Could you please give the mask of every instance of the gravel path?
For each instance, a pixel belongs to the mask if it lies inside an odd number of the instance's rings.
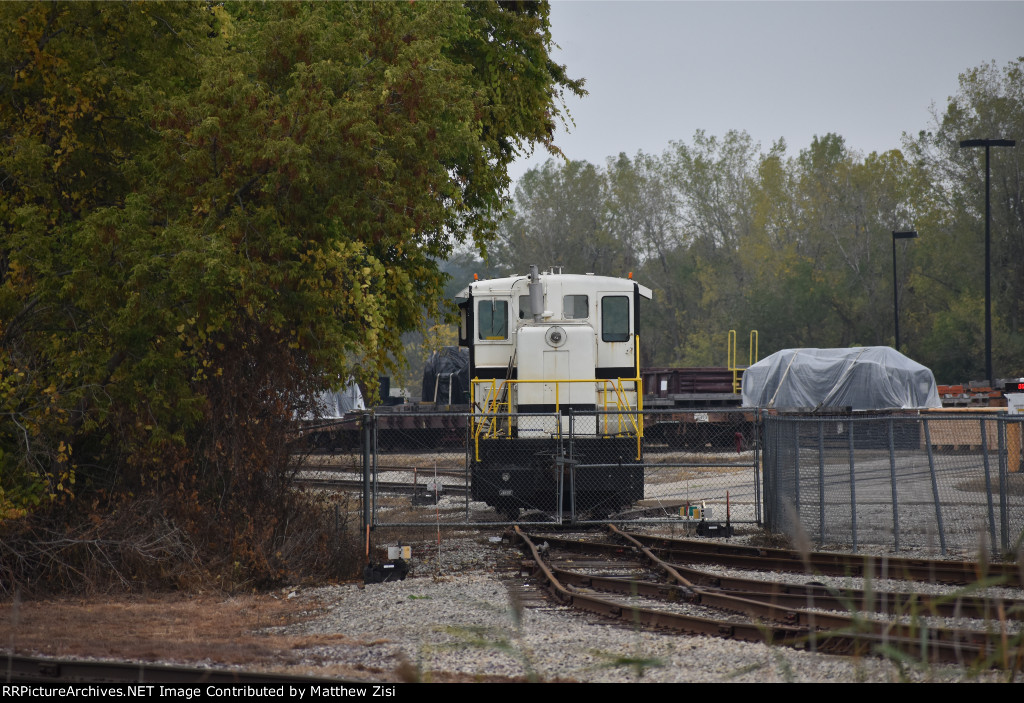
[[[525,583],[516,570],[520,554],[507,545],[489,543],[486,537],[444,538],[438,567],[437,545],[413,550],[413,572],[406,581],[383,584],[338,586],[298,590],[295,596],[319,603],[324,614],[306,623],[274,632],[315,636],[322,644],[303,650],[302,658],[310,673],[344,666],[366,680],[400,681],[528,679],[597,682],[751,682],[976,681],[978,675],[951,667],[899,665],[882,659],[849,659],[757,644],[633,629],[616,625],[540,600],[526,590],[526,607],[512,605]],[[985,673],[983,680],[1000,680],[997,675]]]

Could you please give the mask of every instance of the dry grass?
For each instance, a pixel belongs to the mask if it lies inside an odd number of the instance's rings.
[[[654,451],[649,448],[645,450],[645,460],[649,465],[680,463],[704,463],[712,465],[723,463],[747,463],[753,466],[753,452],[747,451],[739,454],[730,451],[716,452],[670,451]]]
[[[461,470],[465,468],[466,462],[465,449],[459,452],[433,453],[428,452],[396,453],[381,452],[377,457],[378,471],[385,471],[389,468],[405,469],[418,468],[426,473],[436,468],[440,470]],[[336,454],[312,454],[304,458],[304,469],[313,470],[321,466],[343,467],[348,470],[361,473],[363,464],[362,454],[334,453]]]
[[[275,629],[317,618],[324,605],[301,598],[288,598],[284,592],[277,595],[264,594],[227,598],[201,595],[163,594],[149,596],[94,599],[59,599],[0,604],[0,632],[4,632],[0,649],[23,655],[41,655],[64,658],[101,658],[159,663],[212,665],[286,674],[368,680],[405,680],[402,671],[382,671],[322,658],[316,652],[328,645],[372,646],[376,642],[355,640],[342,635],[284,635]],[[437,681],[475,681],[465,675],[433,673],[431,679]],[[494,676],[487,680],[508,681]]]
[[[38,654],[57,657],[91,657],[158,662],[209,662],[252,669],[271,668],[281,671],[280,662],[297,663],[303,650],[336,638],[268,634],[264,629],[301,622],[316,616],[322,607],[305,599],[265,594],[229,598],[206,595],[191,596],[174,593],[143,596],[104,597],[88,599],[64,598],[0,604],[0,631],[6,632],[0,646],[17,654]]]
[[[378,470],[384,471],[389,467],[411,468],[418,467],[421,471],[428,472],[435,468],[447,470],[461,470],[465,468],[466,462],[466,456],[464,451],[460,454],[453,453],[437,454],[424,453],[394,454],[381,453],[377,458]]]
[[[295,589],[285,588],[273,592],[231,596],[207,593],[151,593],[144,595],[68,597],[0,601],[0,652],[61,658],[88,658],[241,668],[246,670],[362,680],[387,681],[416,680],[422,675],[411,671],[371,669],[337,659],[338,645],[358,648],[379,645],[379,641],[337,635],[288,634],[297,629],[289,627],[321,617],[329,605],[298,589],[298,597],[288,597]],[[374,532],[375,558],[383,557],[385,545],[422,538],[429,544],[436,534],[430,529],[381,529]],[[438,682],[515,681],[504,677],[477,678],[468,675],[431,672],[428,679]]]
[[[717,476],[747,472],[751,472],[751,467],[726,467],[704,466],[702,467],[672,468],[664,468],[648,467],[645,473],[645,483],[655,485],[673,483],[702,479],[710,479]]]
[[[1008,473],[1006,476],[1006,494],[1012,496],[1019,496],[1024,495],[1024,473]],[[990,489],[986,484],[984,477],[980,476],[959,482],[956,486],[958,490],[969,492],[987,493]],[[998,492],[999,488],[999,478],[994,471],[990,481],[992,491]]]

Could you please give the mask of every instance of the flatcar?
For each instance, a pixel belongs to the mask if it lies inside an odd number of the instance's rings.
[[[640,300],[651,298],[651,290],[628,278],[566,274],[552,270],[541,274],[534,265],[528,275],[473,281],[455,299],[460,312],[459,343],[469,349],[470,367],[472,499],[486,503],[513,520],[525,509],[552,510],[571,506],[597,517],[606,515],[643,498],[643,454],[642,381],[639,366]]]

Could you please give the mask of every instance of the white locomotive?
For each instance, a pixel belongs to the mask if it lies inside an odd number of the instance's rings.
[[[516,519],[521,508],[548,510],[571,505],[595,515],[605,515],[643,497],[641,386],[639,367],[639,300],[651,298],[651,290],[627,278],[540,272],[532,265],[530,275],[471,282],[457,297],[460,314],[459,344],[470,349],[470,381],[472,409],[472,497]]]

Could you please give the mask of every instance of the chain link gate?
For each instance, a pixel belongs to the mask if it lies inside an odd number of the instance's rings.
[[[760,469],[761,465],[760,428],[756,411],[734,408],[694,409],[649,410],[644,412],[645,452],[645,504],[649,515],[659,513],[665,518],[680,514],[700,515],[709,521],[760,524],[762,517]]]
[[[568,491],[565,473],[566,466],[562,417],[552,414],[493,414],[472,419],[470,468],[471,478],[470,497],[473,502],[482,503],[495,511],[506,522],[531,521],[528,516],[537,513],[553,514],[560,520]],[[467,503],[467,521],[487,520],[488,515],[471,519]]]

